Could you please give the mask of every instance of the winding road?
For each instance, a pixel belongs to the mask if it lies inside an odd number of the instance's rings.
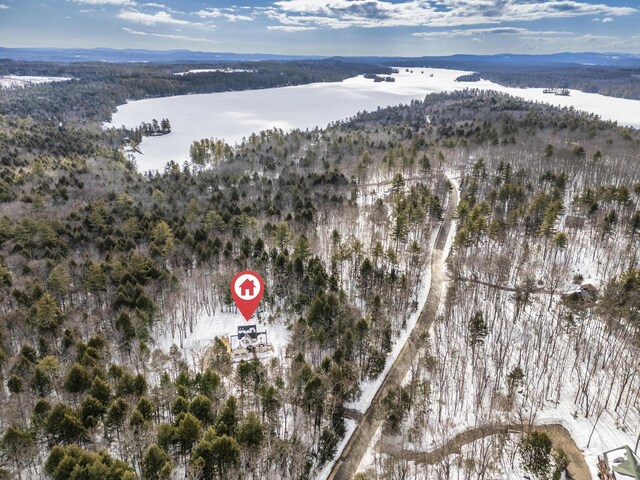
[[[571,479],[578,480],[588,480],[592,478],[587,464],[582,453],[575,443],[570,434],[564,427],[558,424],[530,426],[521,424],[495,424],[472,428],[456,435],[443,445],[432,450],[423,452],[402,450],[392,445],[382,445],[382,452],[407,461],[412,461],[420,464],[433,465],[437,464],[451,454],[460,454],[464,446],[483,438],[504,433],[527,433],[531,431],[545,432],[552,440],[554,448],[561,447],[570,459],[568,470]]]
[[[378,414],[382,400],[386,395],[390,388],[401,385],[408,372],[420,346],[418,339],[428,332],[432,322],[435,318],[437,313],[444,286],[445,277],[444,273],[445,251],[446,246],[453,222],[453,217],[459,201],[459,193],[455,186],[450,191],[444,218],[437,235],[431,260],[431,284],[427,299],[414,328],[373,398],[369,406],[362,416],[327,478],[331,480],[350,480],[355,474],[361,461],[382,421],[381,415]]]

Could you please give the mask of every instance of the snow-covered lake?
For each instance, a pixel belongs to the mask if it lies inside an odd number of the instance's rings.
[[[320,83],[270,89],[177,96],[133,101],[118,107],[109,126],[135,126],[153,119],[169,118],[172,128],[170,135],[145,138],[141,145],[142,154],[135,157],[140,171],[162,170],[168,161],[174,160],[180,163],[189,158],[189,147],[194,140],[210,137],[223,139],[232,144],[255,132],[275,127],[284,129],[324,127],[330,122],[350,117],[361,111],[405,103],[413,99],[423,99],[428,93],[458,90],[466,88],[490,89],[514,95],[528,100],[544,102],[560,106],[570,106],[599,115],[604,119],[617,121],[621,124],[640,128],[640,101],[615,98],[572,90],[570,96],[566,97],[543,93],[542,89],[505,87],[486,80],[472,83],[455,83],[457,77],[468,72],[441,69],[413,68],[408,72],[403,68],[395,75],[396,81],[375,83],[360,76],[337,83]]]

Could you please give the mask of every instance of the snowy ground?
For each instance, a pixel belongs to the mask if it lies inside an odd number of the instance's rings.
[[[11,89],[46,83],[67,81],[72,80],[72,78],[66,77],[28,76],[5,75],[7,76],[0,76],[0,89]]]
[[[575,442],[578,448],[582,451],[593,478],[598,478],[597,459],[602,453],[627,444],[633,449],[639,432],[631,432],[620,430],[620,424],[611,412],[605,411],[596,423],[596,418],[585,418],[581,415],[574,417],[577,410],[572,398],[573,394],[566,389],[557,407],[545,409],[536,416],[536,424],[560,424],[566,428]],[[633,423],[629,417],[626,422],[638,425],[637,421]]]
[[[280,88],[179,96],[133,101],[119,107],[107,127],[136,126],[155,118],[169,118],[173,127],[170,135],[145,138],[141,146],[143,155],[137,155],[138,168],[142,171],[162,170],[168,161],[174,160],[180,163],[188,159],[190,145],[194,140],[213,137],[223,139],[230,145],[255,132],[276,127],[284,129],[324,127],[330,122],[351,117],[359,112],[408,102],[413,99],[423,99],[428,93],[458,90],[467,88],[490,89],[514,95],[529,100],[573,107],[600,115],[604,119],[615,120],[624,125],[640,127],[640,101],[615,98],[575,91],[568,97],[544,94],[541,89],[525,89],[505,87],[485,80],[471,83],[454,82],[457,77],[468,72],[442,69],[416,68],[407,72],[403,67],[394,82],[374,82],[361,76],[336,83],[322,83]]]
[[[460,462],[460,458],[477,459],[480,455],[489,457],[482,460],[489,461],[492,466],[485,473],[485,477],[478,476],[477,478],[488,478],[504,480],[522,480],[526,474],[519,463],[519,458],[516,452],[520,434],[510,434],[502,442],[495,444],[496,436],[486,437],[463,446],[459,454],[453,454],[441,463],[449,463],[450,469],[448,476],[436,465],[429,468],[429,476],[424,475],[424,466],[418,465],[412,461],[407,461],[405,468],[408,473],[407,478],[414,480],[425,480],[435,478],[440,478],[444,474],[442,478],[457,479],[465,479],[474,478],[474,462],[468,463]],[[382,464],[386,456],[377,453],[374,447],[380,440],[380,431],[378,430],[367,453],[363,458],[358,468],[358,472],[379,471],[383,468]]]
[[[172,345],[178,346],[191,366],[197,369],[205,352],[212,344],[216,336],[222,338],[237,334],[237,326],[252,325],[258,325],[258,331],[266,330],[269,343],[273,345],[274,350],[272,354],[282,359],[285,355],[286,347],[289,341],[290,333],[287,327],[279,321],[269,325],[253,317],[249,322],[245,321],[240,313],[214,312],[208,314],[206,310],[202,310],[194,323],[192,332],[187,331],[183,333],[176,329],[172,332],[168,323],[160,324],[154,329],[154,338],[155,346],[168,353]]]

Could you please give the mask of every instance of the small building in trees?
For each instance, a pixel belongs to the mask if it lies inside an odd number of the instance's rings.
[[[604,453],[599,459],[598,466],[600,477],[604,480],[640,480],[640,460],[631,449],[629,446],[622,446]]]
[[[600,286],[600,282],[596,279],[590,278],[581,282],[580,286],[576,288],[571,288],[562,294],[564,300],[567,302],[575,301],[576,302],[591,303],[595,302]]]
[[[595,296],[599,290],[600,286],[600,284],[599,280],[593,278],[589,278],[589,279],[584,280],[581,284],[580,288],[588,292],[592,295]]]
[[[273,351],[273,346],[269,343],[266,329],[263,331],[259,331],[256,325],[237,326],[237,334],[229,337],[229,352],[234,363],[244,359],[245,360],[254,356],[265,356]]]

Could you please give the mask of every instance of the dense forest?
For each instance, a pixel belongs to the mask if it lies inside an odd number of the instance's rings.
[[[603,67],[597,66],[560,66],[552,68],[546,67],[533,67],[517,68],[505,66],[484,66],[478,70],[481,77],[499,84],[512,87],[557,88],[565,88],[576,89],[588,93],[597,93],[602,95],[640,100],[640,68]]]
[[[277,87],[322,82],[336,82],[364,73],[391,74],[391,68],[371,65],[330,60],[281,62],[256,62],[196,64],[101,63],[61,63],[0,60],[0,74],[68,77],[74,81],[38,85],[25,89],[9,91],[0,89],[0,114],[28,115],[38,120],[52,121],[109,120],[116,106],[131,100],[175,95]],[[218,71],[199,73],[195,75],[175,75],[193,69],[210,69],[223,70],[227,68],[234,69],[230,72]]]
[[[2,167],[1,242],[3,380],[5,384],[0,446],[6,471],[27,478],[164,478],[182,471],[191,478],[238,477],[259,471],[270,477],[306,478],[331,459],[344,429],[343,404],[358,397],[360,380],[379,376],[392,345],[414,305],[432,232],[437,227],[449,187],[439,174],[430,172],[429,158],[417,155],[421,144],[407,141],[410,129],[404,127],[379,133],[327,131],[261,131],[236,148],[202,142],[212,153],[191,165],[168,164],[163,174],[143,176],[123,157],[122,131],[102,131],[96,123],[74,123],[75,106],[64,103],[66,121],[61,125],[14,114],[1,116]],[[268,288],[260,315],[266,322],[288,326],[292,339],[285,357],[232,363],[222,340],[214,340],[194,365],[180,346],[204,312],[231,312],[227,283],[239,267],[262,271]],[[162,350],[162,336],[174,339],[176,346]],[[358,201],[362,192],[370,196],[365,204]],[[374,203],[371,190],[380,190]],[[28,90],[11,93],[20,98]]]
[[[196,88],[161,66],[106,65],[95,79],[87,79],[94,65],[64,65],[59,73],[79,79],[63,85],[36,86],[1,93],[0,140],[0,357],[1,367],[0,456],[4,478],[95,479],[315,478],[333,458],[346,429],[347,408],[362,394],[362,385],[379,377],[427,282],[432,245],[454,188],[461,190],[446,301],[428,337],[419,339],[420,354],[407,382],[389,393],[382,404],[384,437],[419,446],[444,437],[454,426],[507,419],[530,427],[551,396],[575,396],[576,418],[614,418],[622,427],[637,424],[640,402],[637,362],[640,285],[635,246],[640,228],[639,133],[585,114],[528,103],[495,93],[471,91],[427,96],[426,100],[363,114],[325,129],[257,132],[236,147],[206,138],[193,143],[191,164],[169,163],[161,174],[140,174],[123,154],[125,130],[102,130],[99,124],[122,96],[162,95]],[[227,285],[234,274],[245,267],[260,271],[267,287],[258,317],[264,326],[285,326],[291,338],[284,354],[233,362],[223,338],[214,338],[196,358],[182,347],[203,317],[234,313]],[[527,461],[546,440],[537,434],[511,440],[512,449],[496,443],[426,467],[380,447],[364,478],[409,478],[414,473],[449,478],[455,461],[482,478],[490,478],[504,452],[520,451],[525,470],[550,475],[566,466],[560,450],[548,448],[548,464]],[[590,274],[604,281],[596,301],[560,297],[562,287]],[[263,86],[290,80],[277,64]],[[203,89],[216,89],[237,74],[219,73]],[[345,66],[328,66],[332,76],[348,75]],[[299,79],[330,73],[309,72],[302,63]],[[487,462],[462,462],[485,455]],[[154,78],[164,87],[153,92]],[[610,375],[625,368],[629,376]]]

